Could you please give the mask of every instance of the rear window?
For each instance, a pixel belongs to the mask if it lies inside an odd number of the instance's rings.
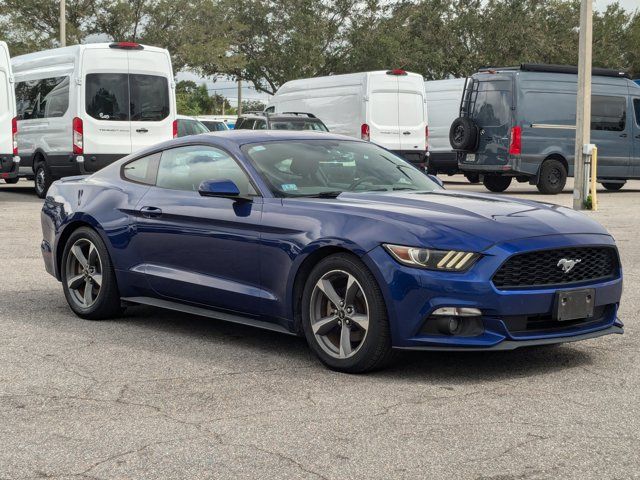
[[[473,108],[472,116],[480,127],[484,127],[501,126],[510,122],[511,116],[512,94],[511,89],[512,83],[508,80],[498,80],[494,81],[483,81],[479,82],[475,96],[475,103],[473,97],[471,101]]]
[[[271,129],[278,130],[285,130],[308,131],[316,131],[327,132],[328,130],[324,124],[320,122],[316,121],[293,120],[289,121],[280,120],[276,121],[271,121]]]
[[[168,117],[170,108],[168,80],[164,77],[149,75],[117,73],[96,73],[86,75],[86,111],[92,117],[99,120],[112,121],[159,121]]]
[[[411,127],[419,125],[424,122],[424,99],[422,95],[415,93],[400,92],[398,97],[399,99],[399,125],[404,126]]]
[[[379,125],[392,125],[394,126],[398,124],[398,92],[374,92],[371,96],[371,118],[373,123]]]

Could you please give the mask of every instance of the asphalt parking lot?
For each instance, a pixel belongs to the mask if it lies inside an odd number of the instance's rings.
[[[0,478],[100,478],[128,479],[279,478],[361,479],[442,478],[502,479],[577,478],[619,479],[640,478],[640,181],[630,182],[619,192],[600,194],[600,211],[591,214],[617,238],[625,271],[625,290],[619,316],[626,322],[626,334],[559,346],[486,353],[403,353],[387,371],[355,377],[326,370],[312,357],[302,339],[146,307],[130,308],[122,319],[103,322],[82,321],[69,312],[60,285],[45,272],[40,255],[40,201],[34,196],[32,182],[21,181],[18,185],[0,185]],[[508,194],[566,205],[572,203],[569,191],[559,196],[542,196],[530,185],[514,185]],[[483,191],[456,176],[446,187]]]

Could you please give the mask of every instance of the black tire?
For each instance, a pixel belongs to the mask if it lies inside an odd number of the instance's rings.
[[[8,178],[4,179],[5,183],[10,184],[17,184],[19,180],[19,178],[17,177],[13,178]]]
[[[467,117],[459,117],[453,121],[450,129],[449,136],[450,144],[454,150],[471,151],[475,150],[478,136],[478,129],[473,120]]]
[[[35,172],[35,180],[34,178],[36,195],[43,200],[46,196],[46,194],[53,181],[50,171],[48,167],[45,162],[40,162],[37,166]]]
[[[510,185],[512,181],[512,177],[496,175],[485,175],[483,179],[483,183],[486,188],[492,192],[496,192],[497,193],[505,191]]]
[[[122,314],[124,310],[121,304],[116,278],[112,263],[105,245],[98,233],[87,227],[81,227],[72,233],[65,244],[61,264],[61,276],[65,297],[72,311],[79,317],[90,320],[102,320],[116,317]],[[71,277],[67,267],[74,260],[69,258],[72,254],[71,249],[80,242],[88,242],[94,245],[100,262],[101,283],[93,304],[87,307],[81,305],[70,286]]]
[[[388,363],[392,356],[391,339],[386,306],[380,289],[373,275],[361,261],[351,254],[342,253],[326,257],[316,265],[307,278],[302,297],[302,326],[308,345],[324,365],[333,370],[349,373],[362,373],[380,369]],[[352,355],[346,358],[337,358],[326,352],[320,341],[314,333],[312,327],[312,300],[317,289],[316,284],[327,275],[334,272],[347,273],[355,278],[365,299],[368,312],[368,327],[365,335]]]
[[[540,173],[537,185],[538,192],[545,194],[557,194],[562,192],[566,184],[567,178],[567,170],[562,162],[556,159],[546,159],[543,163],[540,169]]]
[[[606,190],[611,191],[619,191],[626,184],[624,183],[611,183],[603,182],[602,185]]]
[[[464,174],[469,183],[473,184],[477,184],[480,182],[480,178],[479,174],[475,173],[466,173]]]

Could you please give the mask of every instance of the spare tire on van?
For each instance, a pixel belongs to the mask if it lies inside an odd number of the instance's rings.
[[[472,151],[476,149],[478,134],[478,129],[474,121],[467,117],[458,117],[451,124],[449,135],[450,144],[454,150]]]

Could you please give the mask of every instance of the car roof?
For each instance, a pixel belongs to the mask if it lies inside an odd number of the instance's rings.
[[[335,140],[363,142],[352,137],[324,132],[306,131],[276,130],[241,130],[233,130],[214,132],[191,137],[189,138],[207,137],[214,139],[220,138],[238,145],[275,141],[298,140]]]

